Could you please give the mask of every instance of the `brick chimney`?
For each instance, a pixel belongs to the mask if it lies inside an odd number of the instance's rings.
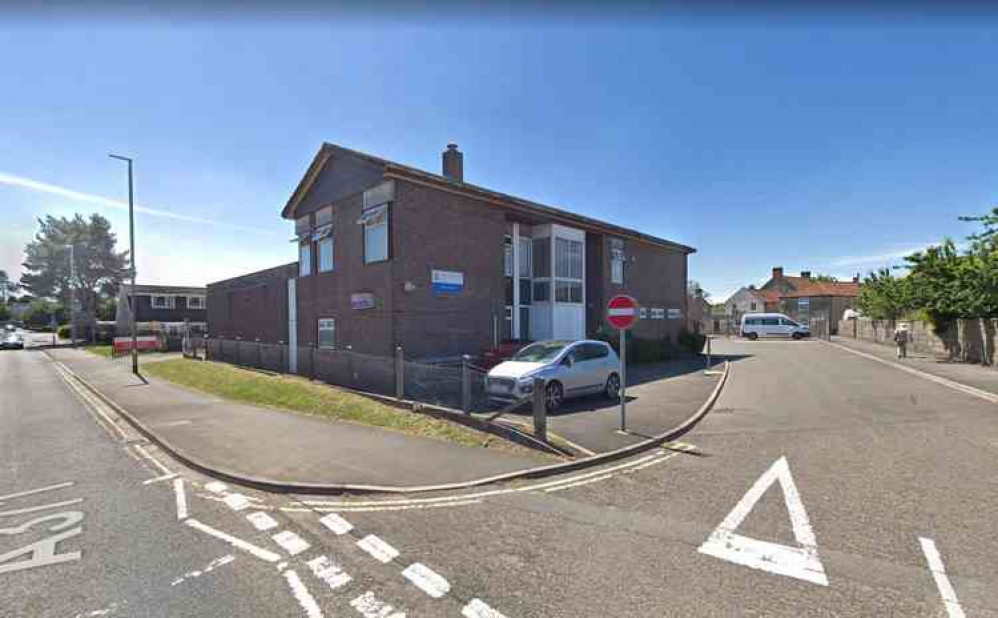
[[[449,180],[459,182],[463,182],[463,154],[458,149],[457,144],[451,143],[447,145],[447,150],[442,153],[442,167],[443,175]]]
[[[801,271],[800,276],[801,277],[806,279],[810,279],[811,277],[811,272],[809,271]]]
[[[775,279],[782,279],[783,277],[783,268],[781,267],[773,267],[772,272],[772,278]]]

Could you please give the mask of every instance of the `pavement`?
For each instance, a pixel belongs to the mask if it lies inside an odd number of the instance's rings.
[[[8,514],[12,510],[82,496],[83,503],[64,506],[84,512],[83,533],[59,543],[58,553],[81,551],[81,559],[0,572],[0,615],[11,616],[191,616],[463,616],[467,618],[602,616],[998,616],[998,550],[993,513],[998,491],[998,405],[886,364],[819,342],[717,340],[714,351],[738,359],[713,411],[679,443],[594,469],[536,481],[408,498],[395,496],[335,497],[272,494],[212,484],[132,436],[116,436],[88,403],[73,396],[43,355],[26,351],[0,355],[0,500],[4,525],[25,525],[36,513]],[[42,523],[0,536],[0,568],[26,556],[8,553],[47,536]],[[188,513],[181,514],[168,485],[178,480],[187,488]],[[21,497],[7,495],[72,480],[72,487]],[[160,482],[161,466],[179,477]]]
[[[831,339],[832,343],[845,346],[877,357],[889,362],[898,363],[934,375],[998,395],[998,368],[985,366],[975,363],[964,363],[942,360],[930,355],[909,353],[906,359],[897,359],[894,347],[846,337],[836,336]]]
[[[469,447],[439,440],[356,424],[244,404],[185,389],[148,376],[145,381],[134,376],[127,360],[109,361],[81,350],[59,349],[48,352],[186,456],[210,468],[237,475],[280,483],[330,485],[407,486],[437,485],[483,478],[554,462],[548,457]]]

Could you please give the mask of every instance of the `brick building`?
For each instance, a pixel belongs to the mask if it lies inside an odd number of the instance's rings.
[[[179,330],[186,322],[197,329],[205,328],[207,319],[206,300],[206,288],[199,287],[147,285],[136,285],[133,292],[131,285],[125,284],[120,286],[115,321],[115,330],[120,336],[130,332],[131,319],[135,318],[138,329],[144,332],[152,330],[154,325],[161,330]]]
[[[479,187],[463,181],[463,154],[452,143],[443,154],[443,175],[437,175],[327,143],[321,148],[280,214],[294,223],[299,262],[208,285],[209,329],[213,336],[331,347],[349,346],[356,351],[387,355],[399,344],[410,358],[443,359],[476,352],[504,341],[586,337],[603,328],[605,302],[615,293],[629,293],[640,301],[645,316],[635,328],[635,336],[652,339],[675,338],[686,320],[687,257],[695,249],[650,235]]]

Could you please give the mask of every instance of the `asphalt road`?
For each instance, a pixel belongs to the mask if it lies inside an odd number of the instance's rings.
[[[80,559],[0,573],[0,616],[76,616],[106,609],[109,616],[394,616],[732,616],[998,616],[998,554],[993,511],[998,497],[998,410],[995,405],[820,343],[719,341],[714,352],[738,358],[715,410],[683,441],[697,450],[679,444],[599,469],[558,478],[437,496],[338,498],[272,495],[212,485],[148,447],[146,451],[184,479],[190,514],[180,521],[171,479],[143,484],[163,474],[128,442],[100,426],[43,354],[32,351],[0,353],[0,526],[0,570],[25,557],[4,554],[80,526],[83,531],[58,543],[57,554],[81,551]],[[49,520],[20,532],[11,528],[43,515],[79,510],[83,521]],[[67,482],[74,485],[18,498],[2,496]],[[17,515],[4,512],[77,499],[83,501]],[[250,544],[235,547],[217,536],[220,531]]]

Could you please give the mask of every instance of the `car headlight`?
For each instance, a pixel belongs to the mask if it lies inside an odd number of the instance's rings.
[[[533,393],[533,378],[527,378],[519,381],[518,386],[520,392],[525,393]]]

